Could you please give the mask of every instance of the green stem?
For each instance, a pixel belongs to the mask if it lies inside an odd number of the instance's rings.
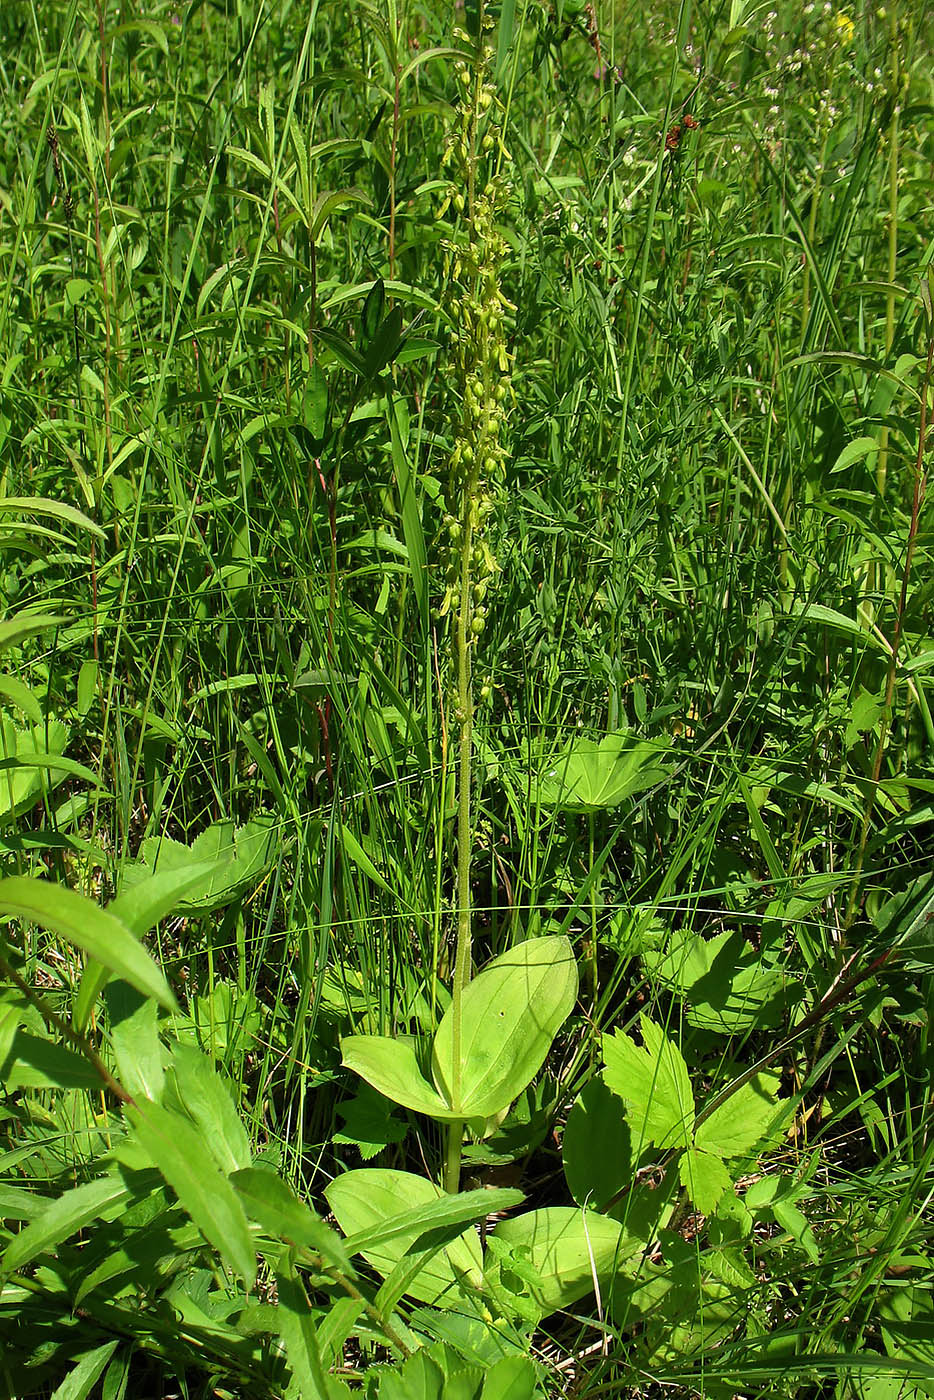
[[[461,1091],[462,1015],[463,996],[471,978],[472,922],[470,879],[472,845],[472,815],[471,811],[473,710],[471,636],[471,571],[472,531],[470,521],[474,476],[471,472],[465,494],[459,604],[456,631],[457,678],[457,698],[460,724],[458,746],[457,915],[457,938],[452,990],[452,1103],[459,1106]],[[456,1194],[459,1184],[463,1122],[457,1121],[450,1124],[445,1172],[445,1190]]]
[[[914,469],[912,507],[903,570],[890,651],[883,708],[861,828],[856,862],[850,888],[844,926],[849,929],[857,908],[870,825],[874,810],[884,755],[887,750],[892,721],[893,703],[903,626],[908,604],[908,589],[918,534],[921,509],[926,492],[927,479],[924,464],[924,456],[928,430],[928,400],[934,368],[934,327],[929,336],[926,367],[921,394],[919,439]]]
[[[897,273],[898,212],[899,134],[899,99],[900,69],[898,44],[897,5],[893,0],[890,11],[890,37],[892,108],[888,138],[889,156],[888,260],[887,275],[890,286],[886,302],[885,349],[887,360],[894,341],[895,311],[895,295],[894,286]],[[877,487],[880,499],[885,495],[889,438],[888,424],[881,428],[879,452],[877,462]]]
[[[457,674],[457,708],[459,721],[458,760],[457,884],[456,889],[457,913],[456,951],[452,987],[452,1040],[451,1103],[459,1108],[461,1096],[463,997],[472,975],[472,918],[470,881],[472,849],[472,746],[473,740],[472,627],[472,562],[474,501],[478,490],[478,463],[466,473],[462,503],[459,593],[455,638]],[[470,125],[467,203],[468,223],[472,223],[476,203],[477,134],[483,73],[479,61],[475,78]],[[458,1119],[449,1125],[444,1176],[444,1189],[453,1194],[459,1190],[464,1123]],[[482,5],[479,30],[482,36]]]

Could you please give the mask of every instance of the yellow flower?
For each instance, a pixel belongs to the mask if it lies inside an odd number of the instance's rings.
[[[844,11],[839,11],[834,15],[833,23],[835,27],[838,42],[849,47],[854,41],[855,33],[855,24],[850,15]]]

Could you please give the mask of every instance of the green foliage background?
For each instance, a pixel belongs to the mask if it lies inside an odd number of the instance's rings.
[[[5,904],[0,1060],[0,1244],[11,1250],[41,1203],[88,1191],[37,1251],[0,1276],[0,1377],[9,1395],[329,1394],[321,1364],[384,1398],[460,1387],[473,1397],[502,1353],[489,1349],[493,1322],[539,1369],[498,1372],[485,1399],[530,1383],[550,1392],[912,1398],[933,1393],[929,945],[933,767],[931,533],[924,502],[934,248],[931,7],[507,1],[487,7],[505,150],[491,155],[511,183],[499,274],[509,304],[505,475],[489,534],[498,567],[477,659],[474,958],[479,966],[529,937],[567,935],[580,967],[580,996],[541,1073],[491,1135],[466,1146],[468,1185],[517,1184],[541,1212],[596,1207],[607,1231],[610,1280],[588,1257],[565,1264],[552,1299],[521,1215],[491,1237],[487,1279],[469,1328],[404,1289],[384,1316],[376,1265],[359,1261],[359,1288],[423,1360],[401,1360],[368,1311],[342,1331],[333,1275],[256,1243],[274,1217],[251,1216],[259,1282],[252,1291],[109,1088],[61,1028],[76,1025],[106,1069],[148,1048],[195,1143],[212,1137],[191,1104],[213,1102],[222,1180],[256,1159],[325,1214],[325,1186],[360,1164],[437,1179],[443,1150],[439,1127],[355,1080],[340,1064],[342,1035],[432,1036],[449,998],[456,800],[449,622],[440,617],[446,473],[461,411],[451,365],[461,310],[444,254],[464,234],[441,154],[458,122],[455,27],[476,7],[384,0],[13,0],[0,8],[0,860],[5,877],[43,877],[105,904],[180,871],[172,899],[145,926],[171,995],[141,1011],[125,981],[101,1001],[84,964],[103,949]],[[616,1220],[626,1189],[665,1167],[643,1267],[615,1281]]]

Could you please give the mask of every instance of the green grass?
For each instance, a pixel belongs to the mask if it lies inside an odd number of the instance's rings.
[[[43,1200],[102,1177],[122,1151],[131,1204],[84,1218],[0,1281],[0,1392],[13,1396],[159,1394],[322,1395],[319,1360],[356,1389],[416,1385],[385,1369],[423,1344],[449,1373],[491,1352],[491,1325],[536,1361],[543,1394],[912,1400],[934,1387],[928,896],[934,815],[931,534],[924,489],[931,407],[934,96],[930,6],[594,5],[507,0],[487,6],[502,143],[475,167],[508,179],[499,285],[506,300],[505,466],[485,535],[497,563],[475,656],[470,892],[475,969],[531,937],[567,935],[579,963],[579,997],[540,1073],[491,1139],[464,1143],[463,1186],[519,1184],[528,1210],[599,1204],[653,1167],[672,1214],[647,1226],[641,1261],[553,1312],[535,1312],[525,1256],[492,1257],[471,1331],[355,1262],[368,1310],[352,1318],[335,1277],[270,1247],[264,1220],[252,1227],[260,1274],[250,1291],[158,1160],[145,1164],[113,1092],[75,1085],[22,1034],[64,1048],[86,955],[22,918],[0,926],[0,1246],[7,1250]],[[169,1062],[177,1043],[202,1050],[227,1087],[256,1154],[325,1217],[327,1184],[364,1164],[442,1180],[444,1126],[389,1101],[341,1067],[341,1036],[412,1035],[423,1055],[450,997],[459,896],[456,660],[444,602],[450,460],[465,414],[457,345],[466,301],[449,253],[470,234],[471,209],[450,204],[444,146],[462,127],[454,27],[471,24],[477,5],[270,0],[131,6],[120,0],[11,0],[0,12],[0,591],[2,758],[0,874],[57,880],[106,906],[169,849],[262,823],[255,857],[170,909],[144,938],[178,1000],[138,1033]],[[698,1113],[760,1061],[786,1114],[780,1126],[727,1163],[731,1187],[705,1211],[678,1177],[673,1143],[636,1133],[637,1108],[602,1075],[613,1033],[640,1039],[644,1012],[683,1056]],[[112,987],[81,1032],[117,1076],[128,1007]],[[627,787],[604,740],[625,733],[640,749]],[[82,1293],[82,1282],[124,1249],[124,1268]],[[599,791],[588,804],[568,788],[581,763]],[[203,1128],[183,1090],[163,1102]],[[563,1149],[592,1165],[565,1177]]]

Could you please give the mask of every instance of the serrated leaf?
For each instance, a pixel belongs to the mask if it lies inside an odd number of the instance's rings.
[[[732,1177],[719,1156],[689,1146],[679,1159],[679,1178],[696,1210],[703,1215],[713,1214],[723,1193],[732,1186]]]
[[[175,1192],[182,1207],[230,1267],[244,1278],[248,1288],[252,1288],[256,1275],[256,1261],[243,1208],[227,1178],[206,1154],[201,1133],[182,1115],[150,1103],[140,1103],[125,1112],[136,1138],[152,1162]]]
[[[442,1400],[445,1395],[445,1376],[437,1362],[422,1348],[400,1366],[386,1371],[380,1381],[378,1400]]]
[[[577,738],[563,750],[551,756],[536,781],[535,794],[540,804],[574,812],[591,812],[615,808],[627,799],[664,780],[669,772],[665,761],[669,747],[654,741],[642,741],[627,732],[605,735],[601,741]]]
[[[777,1024],[787,1000],[787,980],[784,970],[764,947],[758,952],[751,948],[741,934],[728,932],[705,939],[702,935],[684,932],[675,935],[665,950],[644,949],[642,955],[645,969],[652,979],[684,1000],[684,1014],[689,1023],[701,1029],[729,1034],[755,1026],[763,1028]]]
[[[153,877],[153,873],[182,875],[198,866],[203,870],[202,878],[175,899],[174,907],[182,912],[209,912],[227,905],[250,885],[257,883],[274,862],[277,850],[278,828],[273,818],[255,818],[238,829],[231,820],[214,823],[198,836],[190,847],[166,837],[149,838],[142,843],[139,863],[125,867],[120,897],[128,897],[132,888]]]
[[[481,1400],[532,1400],[538,1393],[536,1366],[528,1356],[513,1355],[504,1357],[497,1361],[487,1371],[484,1379]]]
[[[95,784],[96,779],[93,773],[63,756],[71,731],[54,717],[23,729],[5,715],[0,714],[0,770],[4,774],[0,786],[0,821],[7,822],[31,809],[43,796],[61,784],[69,772],[77,768]]]
[[[765,1072],[757,1075],[733,1094],[698,1127],[695,1137],[697,1147],[726,1159],[748,1156],[761,1141],[775,1131],[786,1111],[785,1105],[778,1101],[777,1096],[781,1081],[779,1076]]]
[[[368,1160],[390,1144],[401,1142],[407,1134],[407,1125],[392,1114],[393,1103],[364,1082],[356,1097],[340,1105],[338,1111],[344,1123],[343,1129],[333,1134],[332,1141],[343,1144],[356,1146],[363,1160]]]
[[[175,1000],[163,975],[123,922],[78,893],[55,883],[21,877],[11,877],[0,882],[0,913],[10,914],[56,933],[89,954],[113,973],[123,978],[143,994],[151,996],[168,1009],[176,1009]]]
[[[529,1084],[544,1062],[555,1036],[573,1008],[577,996],[578,980],[576,961],[569,941],[561,935],[528,940],[491,961],[468,985],[463,995],[461,1014],[461,1058],[458,1101],[453,1099],[453,1006],[446,1011],[436,1034],[431,1058],[434,1081],[443,1097],[463,1118],[488,1118],[504,1110]]]
[[[622,1100],[626,1107],[636,1152],[640,1154],[646,1144],[653,1143],[661,1149],[686,1148],[691,1142],[694,1118],[694,1100],[686,1064],[678,1049],[648,1017],[643,1015],[641,1019],[643,1046],[639,1047],[621,1031],[603,1038],[606,1083]]]

